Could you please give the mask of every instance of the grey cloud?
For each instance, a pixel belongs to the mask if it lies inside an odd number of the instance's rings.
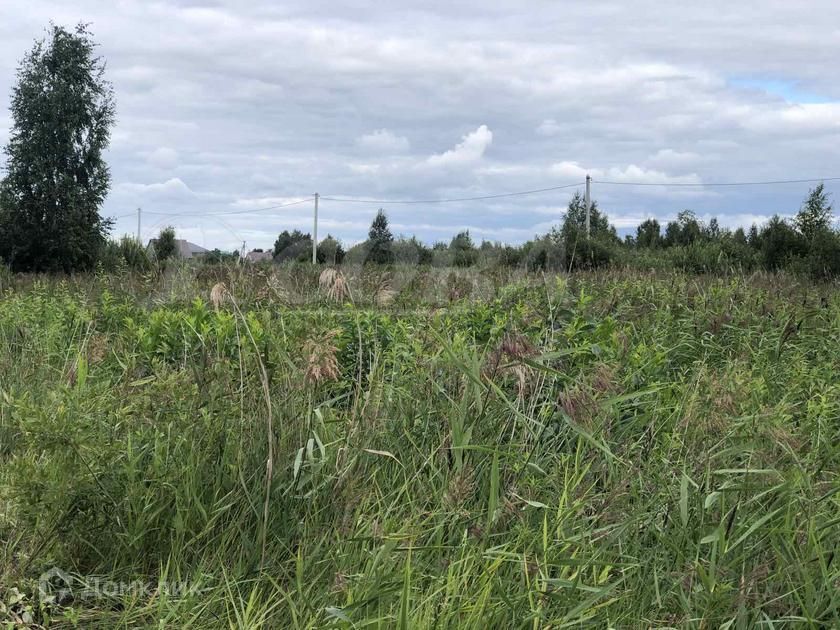
[[[397,135],[391,131],[383,128],[361,136],[357,140],[357,145],[362,149],[367,152],[378,154],[390,155],[396,153],[402,153],[408,151],[410,147],[410,142],[406,137]]]

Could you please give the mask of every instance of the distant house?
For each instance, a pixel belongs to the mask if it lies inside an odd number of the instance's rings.
[[[176,249],[178,257],[184,259],[200,258],[210,253],[207,249],[188,241],[184,239],[176,239]],[[155,245],[158,239],[151,239],[148,244],[147,249],[149,251],[153,254],[155,250]]]
[[[273,260],[273,252],[254,249],[245,256],[245,262],[251,263],[270,262]]]

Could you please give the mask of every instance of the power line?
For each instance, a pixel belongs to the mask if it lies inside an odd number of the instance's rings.
[[[830,177],[826,178],[817,178],[786,180],[754,181],[742,182],[725,182],[691,183],[674,182],[668,183],[640,182],[608,181],[593,179],[594,183],[605,185],[632,186],[671,187],[722,187],[753,186],[810,183],[814,183],[840,180],[840,177]]]
[[[334,202],[390,205],[401,204],[435,204],[479,201],[532,195],[579,187],[585,184],[580,182],[563,185],[520,191],[487,195],[455,198],[415,199],[370,199],[335,196],[320,196],[320,200]],[[828,177],[781,180],[727,182],[667,182],[663,183],[601,180],[592,178],[591,182],[603,185],[626,186],[684,188],[727,187],[777,185],[840,181],[840,177]],[[314,195],[294,201],[260,208],[217,212],[184,212],[172,213],[144,211],[145,214],[167,217],[209,217],[228,216],[259,213],[294,206],[313,201]],[[110,217],[115,220],[132,216],[133,213]],[[163,221],[158,221],[155,226]]]
[[[209,218],[217,221],[239,240],[243,240],[242,235],[227,222],[222,219],[218,216],[210,214],[205,217],[199,215],[195,215],[200,218]],[[152,235],[156,229],[167,223],[170,217],[165,216],[143,230],[143,238],[148,237]]]
[[[532,190],[471,197],[440,199],[402,200],[372,199],[363,199],[322,196],[319,198],[322,200],[345,203],[388,204],[426,204],[476,201],[519,196],[543,193],[548,192],[582,186],[583,182]]]
[[[237,211],[211,212],[190,212],[168,213],[148,211],[144,210],[144,214],[148,214],[171,217],[180,216],[193,216],[197,217],[210,216],[225,216],[256,213],[277,209],[293,206],[312,201],[314,197],[308,197],[297,201],[271,206],[254,209],[250,209]]]
[[[313,200],[313,197],[309,197],[295,201],[257,209],[225,212],[215,213],[215,214],[223,216],[246,214],[271,210],[293,206],[309,202]]]

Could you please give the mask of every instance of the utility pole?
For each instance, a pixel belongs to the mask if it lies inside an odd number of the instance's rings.
[[[141,215],[142,211],[139,206],[137,209],[137,242],[142,245],[141,234]]]
[[[318,215],[319,193],[316,192],[314,195],[314,225],[313,232],[312,255],[312,263],[317,265],[317,254],[318,232]]]
[[[590,226],[591,204],[591,177],[588,173],[586,176],[585,193],[586,221],[585,219],[586,235],[588,239],[590,236]]]

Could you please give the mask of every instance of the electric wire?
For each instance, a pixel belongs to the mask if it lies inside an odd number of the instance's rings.
[[[160,215],[172,217],[179,216],[193,216],[197,217],[208,216],[229,216],[233,215],[257,213],[277,209],[293,206],[312,201],[315,197],[310,197],[292,202],[254,209],[250,209],[235,211],[213,212],[189,212],[167,213],[151,211],[143,211],[144,214]]]
[[[757,181],[731,182],[710,182],[704,183],[670,182],[666,183],[644,182],[632,182],[599,180],[594,178],[591,181],[598,184],[605,185],[628,186],[672,187],[726,187],[749,186],[778,185],[789,184],[812,183],[835,181],[840,180],[840,177],[829,177],[825,178],[816,178],[781,180]]]
[[[448,203],[485,200],[530,195],[583,186],[583,182],[576,183],[539,189],[470,197],[438,199],[400,200],[376,199],[362,199],[350,197],[334,196],[320,196],[321,200],[345,203],[355,203],[378,204],[388,205],[395,204],[425,204]]]
[[[533,195],[561,190],[582,187],[586,182],[568,184],[528,190],[477,196],[449,198],[417,199],[392,199],[358,198],[341,195],[329,195],[319,196],[319,200],[340,203],[395,205],[438,204],[480,201]],[[703,188],[780,185],[840,181],[839,177],[832,177],[753,181],[717,182],[645,182],[602,180],[594,178],[590,180],[593,184],[616,186],[681,188]],[[143,214],[159,216],[167,218],[182,217],[217,217],[254,214],[298,205],[314,201],[315,195],[289,202],[260,208],[213,212],[182,212],[172,213],[149,211],[143,211]],[[116,220],[134,216],[134,212],[109,218]],[[160,225],[165,219],[153,223],[153,227]],[[227,227],[233,231],[229,223]]]

